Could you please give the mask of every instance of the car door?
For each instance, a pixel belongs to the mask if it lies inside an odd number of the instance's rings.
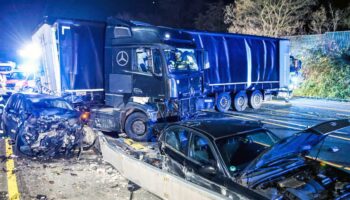
[[[189,144],[188,155],[185,164],[186,174],[185,172],[186,179],[192,182],[211,190],[222,194],[226,190],[225,185],[225,179],[224,173],[218,162],[218,157],[215,152],[214,147],[210,140],[202,134],[195,132],[191,132],[191,139]]]
[[[165,154],[166,154],[166,158],[164,162],[165,167],[169,172],[177,175],[183,178],[185,178],[184,169],[184,165],[188,148],[188,143],[190,136],[190,134],[188,130],[184,128],[180,127],[172,127],[168,129],[167,129],[164,136],[164,144],[162,148]]]
[[[7,106],[6,105],[4,120],[4,127],[6,130],[4,131],[11,135],[16,133],[17,129],[17,126],[19,122],[19,110],[20,101],[21,99],[19,95],[13,95],[10,99]]]

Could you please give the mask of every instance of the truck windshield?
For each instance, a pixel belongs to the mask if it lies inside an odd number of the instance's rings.
[[[165,54],[167,63],[168,69],[170,73],[179,73],[193,71],[197,71],[199,70],[195,54],[195,50],[193,49],[178,48],[170,50],[165,50]]]

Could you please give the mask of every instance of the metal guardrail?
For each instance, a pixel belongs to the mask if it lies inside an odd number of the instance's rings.
[[[194,184],[162,170],[142,161],[135,158],[127,154],[120,148],[110,145],[102,133],[98,132],[98,136],[100,145],[100,149],[104,160],[116,168],[121,174],[121,175],[148,191],[163,199],[172,200],[181,200],[186,199],[197,200],[205,200],[228,199],[228,198],[212,191]]]

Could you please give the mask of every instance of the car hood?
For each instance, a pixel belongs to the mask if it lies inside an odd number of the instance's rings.
[[[37,117],[41,117],[45,116],[49,117],[54,116],[60,118],[64,118],[68,119],[71,118],[75,118],[79,117],[79,113],[77,111],[73,110],[64,109],[56,108],[46,108],[44,109],[35,109],[35,111],[32,111],[33,116]]]
[[[350,119],[343,119],[341,120],[336,120],[328,121],[307,129],[296,134],[288,138],[282,140],[276,144],[271,147],[270,149],[263,153],[248,166],[247,169],[249,171],[257,169],[264,166],[269,163],[276,161],[276,160],[295,155],[299,155],[301,153],[305,152],[305,153],[309,152],[313,147],[322,141],[331,133],[337,130],[350,126]]]

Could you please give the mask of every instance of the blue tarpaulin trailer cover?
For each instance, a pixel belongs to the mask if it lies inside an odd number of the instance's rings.
[[[33,35],[32,39],[41,46],[42,51],[45,52],[42,56],[41,61],[42,73],[41,84],[54,94],[62,95],[70,93],[102,92],[104,87],[104,42],[106,24],[102,22],[97,22],[78,20],[72,20],[58,19],[51,23],[45,21]]]
[[[101,23],[78,21],[68,21],[60,20],[56,22],[58,26],[57,38],[59,43],[59,50],[62,90],[72,90],[99,89],[104,88],[103,82],[104,50],[105,23]]]
[[[205,70],[205,75],[206,91],[210,93],[213,92],[228,92],[251,89],[275,89],[280,87],[280,41],[284,39],[264,37],[246,35],[202,32],[194,31],[188,31],[192,35],[198,47],[203,49],[208,52],[208,59],[210,68]]]

